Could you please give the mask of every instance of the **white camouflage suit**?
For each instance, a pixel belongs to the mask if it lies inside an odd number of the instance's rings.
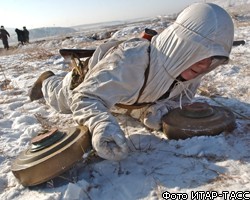
[[[185,70],[195,63],[203,59],[215,56],[223,56],[228,58],[232,47],[234,31],[233,23],[231,18],[225,10],[215,4],[197,3],[188,7],[180,14],[175,22],[158,35],[153,37],[151,42],[142,38],[135,38],[123,42],[117,41],[110,41],[99,46],[94,53],[89,64],[89,70],[83,82],[73,90],[69,90],[71,79],[71,73],[68,73],[63,80],[56,76],[52,76],[44,81],[42,89],[45,99],[48,104],[59,112],[64,113],[72,113],[74,119],[78,124],[87,126],[92,136],[92,144],[98,155],[106,159],[115,160],[119,160],[127,157],[128,149],[125,136],[116,119],[111,113],[117,103],[129,105],[134,104],[144,83],[145,76],[144,75],[146,69],[149,65],[149,73],[145,88],[137,103],[154,102],[151,106],[146,107],[140,119],[145,125],[153,129],[157,129],[161,128],[161,118],[165,114],[172,108],[179,106],[193,97],[200,82],[202,75],[194,79],[182,82],[179,80],[170,93],[169,98],[159,101],[157,101],[169,88],[175,79]]]

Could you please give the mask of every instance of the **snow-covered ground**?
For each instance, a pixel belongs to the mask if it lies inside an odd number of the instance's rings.
[[[162,193],[166,191],[165,196],[174,199],[181,199],[175,193],[182,194],[182,199],[195,197],[199,191],[216,191],[222,196],[214,199],[234,199],[235,195],[242,199],[250,199],[250,123],[250,68],[249,64],[250,56],[250,21],[246,14],[242,15],[238,12],[241,21],[235,21],[235,40],[244,39],[247,43],[243,46],[233,47],[230,63],[217,69],[205,76],[196,100],[209,102],[210,104],[229,107],[235,113],[237,127],[231,134],[225,133],[211,137],[206,136],[196,137],[184,140],[168,140],[162,132],[150,132],[138,122],[124,115],[116,115],[128,139],[130,147],[130,153],[127,159],[117,162],[104,160],[93,157],[86,162],[79,163],[72,170],[77,173],[77,179],[75,183],[67,173],[65,175],[68,180],[57,178],[52,182],[29,188],[21,186],[11,171],[11,163],[30,143],[31,138],[46,126],[55,126],[62,128],[75,125],[70,115],[58,114],[47,106],[43,100],[30,102],[28,95],[31,86],[41,72],[51,70],[58,74],[65,75],[69,69],[68,65],[57,51],[61,48],[92,48],[105,41],[94,41],[82,34],[68,38],[43,41],[16,48],[9,51],[0,50],[0,164],[0,199],[21,199],[25,200],[30,199],[50,200],[71,199],[162,199]],[[127,27],[114,34],[113,37],[123,38],[137,36],[146,26],[141,24]],[[150,28],[163,29],[164,22],[153,23]],[[235,5],[249,5],[249,1],[229,1]],[[206,194],[217,194],[212,192]],[[224,1],[215,1],[219,3]]]

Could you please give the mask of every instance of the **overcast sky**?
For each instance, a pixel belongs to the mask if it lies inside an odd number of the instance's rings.
[[[101,22],[111,21],[132,19],[144,17],[150,17],[160,15],[172,14],[181,10],[185,7],[193,2],[197,2],[199,0],[0,0],[0,23],[6,27],[17,28],[22,28],[23,26],[27,26],[27,28],[32,28],[52,26],[73,26],[77,25]]]

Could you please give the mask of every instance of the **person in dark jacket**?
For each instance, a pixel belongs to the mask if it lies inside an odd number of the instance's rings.
[[[16,28],[15,31],[17,35],[18,42],[23,45],[24,45],[25,40],[25,36],[24,31]]]
[[[25,43],[29,43],[29,32],[25,26],[23,27],[24,37],[24,41]]]
[[[4,44],[4,49],[8,49],[7,50],[9,49],[8,38],[9,37],[10,37],[9,33],[5,30],[4,26],[1,26],[0,33],[0,37],[2,40],[3,46]]]

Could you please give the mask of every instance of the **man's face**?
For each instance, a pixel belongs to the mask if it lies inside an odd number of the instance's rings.
[[[195,78],[200,75],[200,74],[205,73],[209,71],[209,68],[212,62],[212,58],[207,58],[205,59],[204,59],[194,64],[187,69],[181,73],[181,77],[186,80],[187,80],[187,81]]]

